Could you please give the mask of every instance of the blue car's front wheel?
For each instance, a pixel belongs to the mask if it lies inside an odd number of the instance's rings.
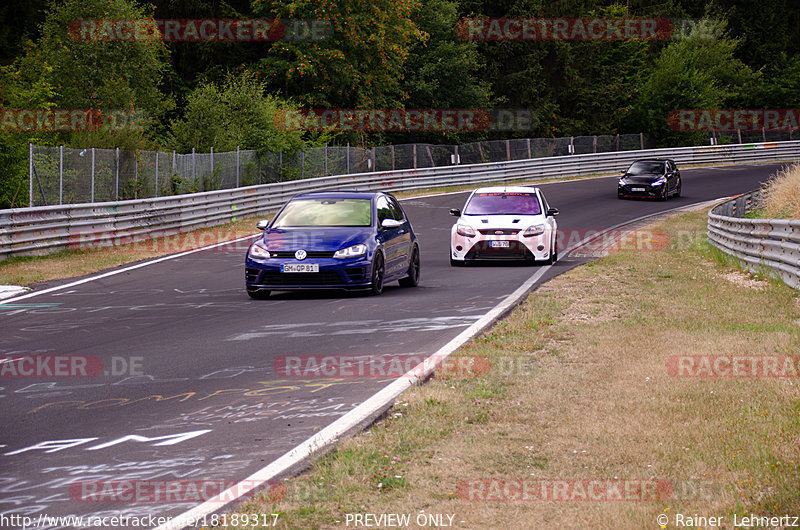
[[[383,291],[385,271],[383,255],[377,251],[373,260],[371,270],[371,276],[370,293],[374,295],[380,295]]]

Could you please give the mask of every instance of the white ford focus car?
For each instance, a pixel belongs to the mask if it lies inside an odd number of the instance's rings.
[[[538,262],[554,263],[557,258],[557,223],[555,219],[558,210],[549,206],[540,188],[516,186],[478,188],[472,192],[467,200],[463,210],[453,209],[449,212],[459,218],[451,230],[450,259],[451,265],[456,266],[479,260],[523,260],[531,263]]]

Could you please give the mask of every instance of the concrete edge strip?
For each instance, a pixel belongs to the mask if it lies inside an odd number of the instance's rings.
[[[552,266],[548,265],[541,268],[512,293],[478,320],[428,357],[422,363],[388,385],[340,418],[280,457],[218,495],[219,498],[239,500],[252,492],[259,485],[267,482],[310,456],[316,451],[335,443],[343,435],[366,420],[376,412],[390,403],[410,387],[423,380],[445,359],[457,349],[480,332],[492,324],[511,308],[520,302]],[[154,530],[178,530],[191,525],[203,517],[221,510],[228,502],[207,501],[158,526]],[[244,488],[239,488],[239,484],[245,484]],[[418,370],[421,364],[425,370]]]

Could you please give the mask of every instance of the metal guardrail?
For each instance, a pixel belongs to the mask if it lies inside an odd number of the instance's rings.
[[[0,261],[12,255],[43,254],[67,248],[80,248],[81,242],[91,240],[93,247],[124,238],[128,243],[225,223],[237,218],[273,212],[291,196],[306,191],[339,189],[396,191],[497,182],[507,182],[592,174],[614,173],[626,168],[634,160],[646,157],[672,158],[678,164],[688,165],[741,163],[800,158],[800,141],[675,148],[564,156],[504,162],[334,176],[167,197],[112,202],[0,210]]]
[[[788,285],[796,289],[800,289],[800,220],[774,219],[751,219],[743,218],[748,212],[760,208],[762,201],[762,190],[756,190],[716,206],[709,212],[707,238],[710,243],[725,253],[736,257],[743,261],[751,271],[763,272],[767,269],[778,276]]]

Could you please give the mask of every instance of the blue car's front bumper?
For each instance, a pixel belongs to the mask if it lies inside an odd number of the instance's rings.
[[[246,261],[245,276],[246,287],[250,290],[260,289],[274,290],[333,289],[358,290],[370,288],[371,278],[371,262],[365,258],[344,260],[329,258],[308,259],[307,262],[319,264],[319,272],[301,273],[291,273],[281,272],[281,264],[298,264],[296,259],[280,259],[254,260],[248,256]]]

